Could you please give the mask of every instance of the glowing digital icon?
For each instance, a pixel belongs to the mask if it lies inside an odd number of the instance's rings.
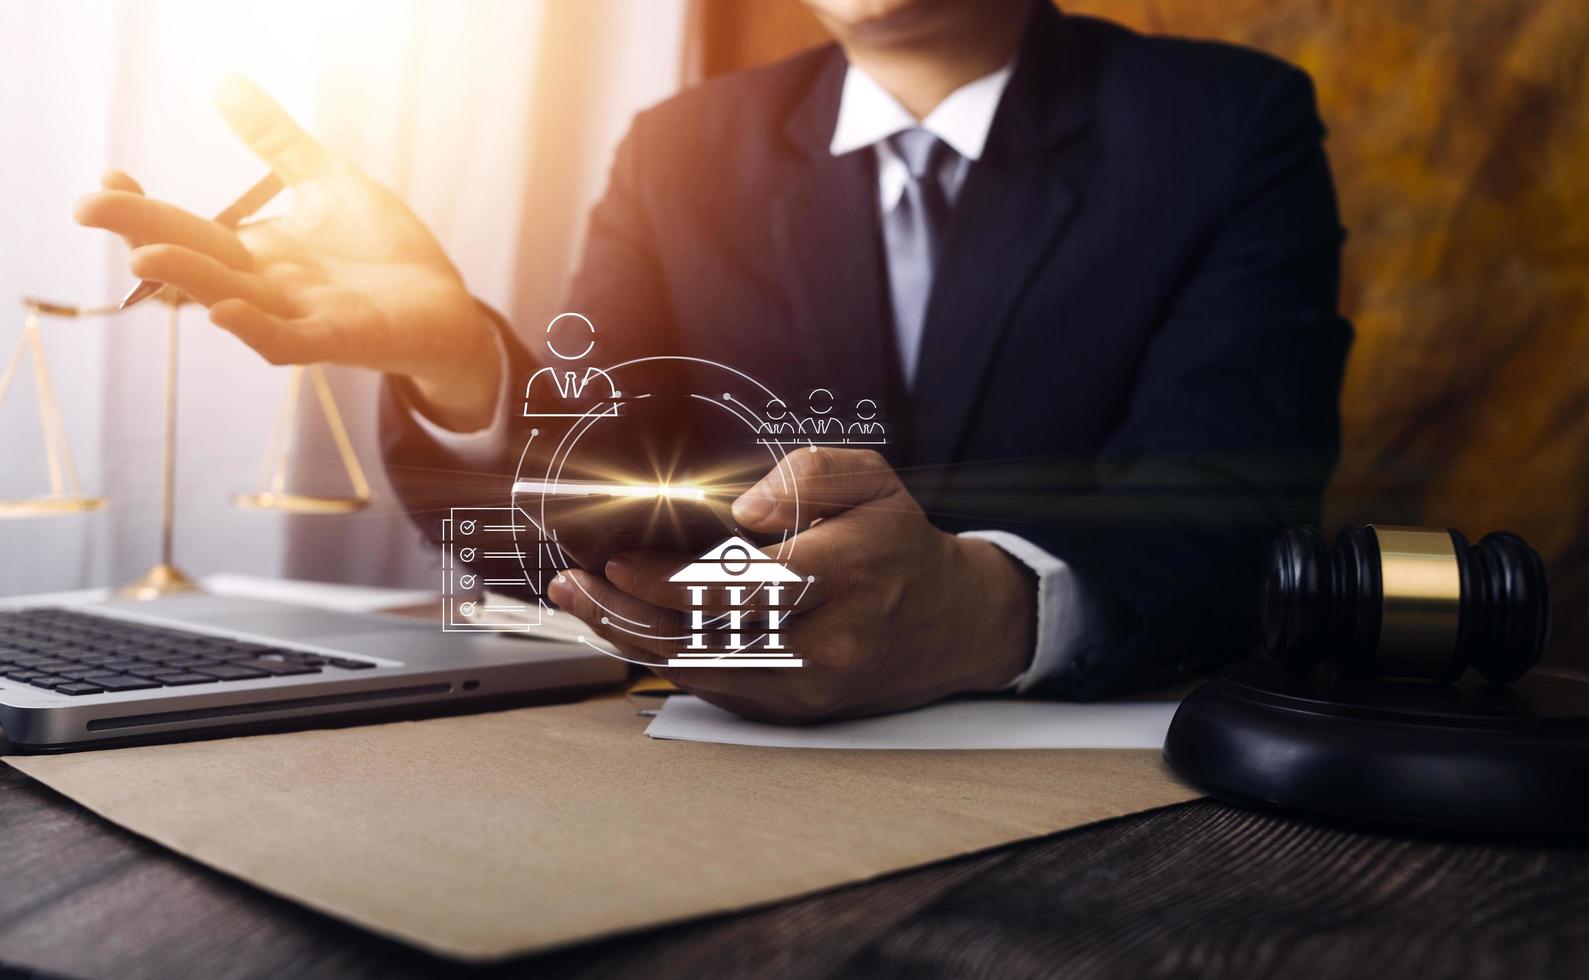
[[[796,421],[791,416],[786,405],[781,398],[773,397],[767,401],[765,408],[765,417],[758,427],[758,434],[768,437],[773,437],[783,435],[792,437],[797,431]]]
[[[542,539],[538,525],[515,507],[454,507],[441,522],[442,630],[449,632],[479,631],[522,632],[540,626],[546,610],[538,599],[542,594],[541,548],[528,554],[520,539],[538,544]]]
[[[595,325],[580,313],[565,312],[552,319],[546,327],[546,348],[552,356],[565,363],[545,366],[533,373],[526,384],[522,416],[528,418],[580,418],[589,416],[591,406],[605,404],[602,414],[616,414],[620,393],[607,371],[594,365],[587,366],[582,370],[570,364],[590,356],[595,347]]]
[[[648,356],[605,366],[605,372],[623,388],[622,413],[599,401],[556,433],[532,428],[512,482],[512,506],[522,518],[515,549],[525,570],[553,577],[577,564],[559,541],[558,525],[564,518],[547,501],[560,495],[565,465],[585,469],[582,445],[592,431],[621,431],[623,427],[644,424],[648,412],[667,411],[676,401],[659,399],[628,371],[650,379],[658,366],[682,367],[693,377],[691,387],[675,392],[738,422],[767,455],[768,473],[774,473],[789,496],[795,512],[790,528],[760,550],[742,541],[745,552],[728,555],[731,570],[749,561],[772,560],[787,571],[799,539],[792,529],[801,525],[800,489],[786,455],[804,444],[791,404],[752,376],[729,365],[693,356]],[[689,658],[697,666],[757,666],[746,660],[771,662],[774,666],[801,666],[801,661],[784,649],[785,620],[815,582],[790,571],[791,578],[777,584],[774,646],[767,650],[765,585],[750,580],[738,614],[739,642],[728,650],[688,649],[688,621],[669,620],[669,627],[626,615],[623,609],[606,606],[598,593],[584,591],[585,576],[567,577],[599,613],[600,627],[618,639],[633,635],[651,650],[665,649],[661,657],[648,653],[631,658],[624,647],[598,646],[602,653],[644,667],[664,666],[667,658],[699,653],[720,664]],[[666,496],[677,497],[688,488],[661,482],[610,483],[599,487],[616,495],[654,494],[657,486],[669,487]],[[719,629],[730,619],[713,604],[713,611],[701,618],[702,631],[733,638]],[[553,616],[557,611],[536,592],[541,616]],[[769,415],[775,429],[780,422],[790,427],[769,437],[763,429]],[[566,353],[575,353],[560,334],[557,346]],[[831,412],[841,403],[834,397],[824,404]],[[787,580],[800,583],[796,594],[787,589]],[[574,637],[577,642],[592,642],[582,634]],[[747,564],[744,575],[760,567]],[[486,619],[482,608],[474,619]],[[491,557],[482,546],[480,558]]]
[[[811,445],[824,444],[843,444],[845,436],[845,424],[843,419],[832,415],[835,404],[835,397],[832,391],[826,388],[812,389],[808,396],[809,415],[799,421],[800,441]]]
[[[887,443],[886,427],[878,418],[878,407],[874,399],[864,398],[855,403],[855,421],[848,426],[845,443],[853,445],[883,445]]]
[[[786,587],[806,581],[744,539],[734,536],[713,547],[670,577],[669,581],[682,585],[689,594],[691,631],[684,649],[666,663],[671,667],[802,667],[803,661],[783,647],[782,629],[792,604]],[[748,613],[765,609],[766,619],[752,621]]]
[[[782,399],[774,396],[767,401],[756,423],[757,444],[772,446],[790,443],[814,447],[822,445],[846,445],[879,446],[888,444],[887,427],[880,417],[880,407],[875,399],[863,398],[854,402],[852,419],[842,418],[835,413],[837,398],[830,388],[815,388],[809,394],[807,400],[807,416],[795,417]]]

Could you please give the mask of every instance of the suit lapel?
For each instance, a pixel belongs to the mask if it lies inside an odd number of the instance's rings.
[[[883,285],[887,272],[881,253],[874,171],[868,153],[859,152],[816,162],[775,202],[772,229],[784,281],[795,306],[797,328],[812,378],[837,392],[840,398],[878,397],[885,393],[876,389],[886,379],[887,349],[884,344],[887,315]]]
[[[1083,128],[1090,110],[1083,51],[1070,41],[1070,30],[1050,4],[1040,4],[1023,44],[1017,68],[996,116],[983,157],[973,165],[958,198],[934,281],[912,402],[912,464],[937,467],[957,458],[969,421],[986,392],[987,374],[1023,294],[1061,237],[1080,201],[1080,157],[1066,141]]]
[[[786,123],[786,133],[803,159],[792,181],[773,201],[770,227],[785,288],[793,307],[808,383],[833,390],[842,404],[869,397],[881,403],[884,418],[903,419],[886,292],[887,271],[881,243],[874,155],[867,149],[833,157],[829,148],[847,64],[835,48],[834,56],[820,71],[805,99]],[[789,391],[785,398],[803,400],[806,391]]]

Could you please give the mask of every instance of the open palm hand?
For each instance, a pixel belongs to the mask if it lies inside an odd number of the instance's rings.
[[[209,308],[211,321],[233,333],[274,364],[330,361],[411,377],[440,421],[464,430],[482,425],[495,401],[499,370],[494,341],[463,280],[436,240],[399,198],[324,148],[291,120],[279,105],[247,81],[233,78],[223,85],[217,101],[225,118],[240,137],[294,192],[286,215],[233,230],[143,194],[136,182],[118,171],[106,174],[101,191],[81,198],[75,211],[79,223],[120,233],[132,247],[129,265],[134,275],[168,284]]]

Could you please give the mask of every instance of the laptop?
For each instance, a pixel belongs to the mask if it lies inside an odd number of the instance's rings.
[[[519,634],[443,632],[432,622],[390,615],[341,612],[256,599],[197,594],[148,602],[117,600],[91,605],[0,610],[0,728],[16,752],[45,752],[392,719],[569,700],[625,681],[628,665],[581,643],[535,639]]]

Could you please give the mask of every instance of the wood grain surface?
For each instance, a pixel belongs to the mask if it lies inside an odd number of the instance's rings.
[[[0,963],[68,976],[134,978],[514,976],[645,978],[973,976],[1006,977],[1437,978],[1574,978],[1589,975],[1589,848],[1564,844],[1478,844],[1404,838],[1310,823],[1203,801],[1134,816],[755,911],[660,929],[483,969],[468,970],[361,932],[205,869],[100,820],[15,771],[0,768]]]

